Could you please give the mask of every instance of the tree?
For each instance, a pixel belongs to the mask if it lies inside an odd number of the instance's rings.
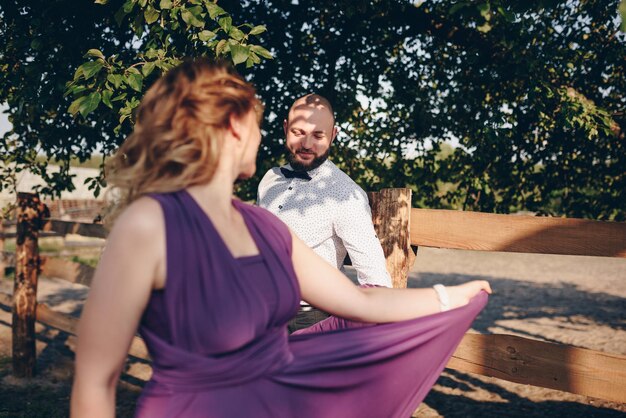
[[[618,1],[588,1],[558,1],[511,2],[429,1],[417,6],[409,2],[383,1],[364,3],[355,1],[323,2],[303,7],[288,1],[274,1],[253,7],[231,8],[233,13],[244,18],[254,17],[268,26],[266,46],[274,52],[276,61],[264,63],[253,71],[269,108],[283,118],[291,98],[312,89],[330,97],[344,128],[336,154],[345,169],[368,189],[408,186],[414,188],[414,205],[501,212],[523,209],[558,215],[620,220],[626,219],[624,122],[626,45],[624,33],[619,33]],[[267,167],[281,151],[278,139],[282,137],[280,123],[272,123],[260,165]],[[440,159],[440,149],[445,140],[457,140],[460,144],[448,158]],[[367,106],[357,99],[360,94],[370,99]]]
[[[310,3],[276,0],[219,3],[239,20],[264,23],[263,45],[275,58],[241,70],[255,82],[266,105],[265,139],[258,160],[260,174],[283,158],[282,120],[294,98],[313,90],[328,97],[334,105],[342,131],[333,151],[333,159],[366,189],[410,186],[414,191],[414,205],[508,213],[522,209],[557,215],[626,220],[626,158],[624,131],[626,38],[619,30],[618,0],[523,1],[466,1],[432,0],[422,4],[405,1],[379,0],[373,1],[339,0]],[[123,138],[125,126],[118,135],[113,131],[120,121],[98,108],[100,121],[65,131],[72,144],[78,144],[76,133],[82,128],[104,140],[103,149],[108,152]],[[92,35],[80,53],[94,47],[110,57],[120,46]],[[253,199],[258,178],[240,185],[240,196]],[[132,40],[132,30],[121,25],[113,38]],[[49,137],[42,127],[35,131],[15,130],[19,137],[34,131],[39,139]],[[63,83],[72,78],[71,72],[82,62],[77,58],[64,74]],[[458,146],[447,156],[440,151],[447,142],[458,142]],[[9,101],[12,113],[17,113],[19,100]],[[63,117],[76,124],[66,112]]]
[[[187,56],[226,56],[236,64],[251,66],[272,57],[266,49],[252,43],[256,37],[265,31],[265,27],[247,23],[235,25],[231,16],[217,4],[207,0],[131,0],[117,1],[97,0],[93,3],[60,1],[30,1],[26,6],[17,1],[2,3],[0,32],[7,41],[0,52],[0,102],[8,103],[13,130],[5,135],[0,145],[4,162],[0,176],[3,187],[10,186],[13,171],[29,168],[44,178],[47,184],[40,192],[58,196],[61,191],[74,188],[69,170],[72,156],[84,161],[97,151],[109,156],[132,129],[133,113],[147,87],[163,73]],[[102,174],[91,180],[90,186],[97,196],[104,181]],[[60,171],[49,173],[47,168],[51,158],[60,163]],[[42,153],[46,158],[37,158]]]

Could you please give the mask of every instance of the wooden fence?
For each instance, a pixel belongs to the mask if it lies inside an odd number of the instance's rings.
[[[411,193],[409,189],[385,189],[369,194],[375,228],[384,250],[395,287],[406,287],[409,270],[413,263],[417,246],[474,250],[598,256],[626,258],[626,223],[593,221],[589,220],[490,214],[442,210],[411,209]],[[446,367],[451,369],[618,402],[626,403],[626,356],[507,335],[467,333]],[[73,335],[68,340],[70,347],[75,344],[76,318],[57,312],[36,301],[37,278],[40,273],[89,286],[94,269],[77,263],[38,256],[37,239],[42,233],[64,235],[70,233],[102,238],[107,236],[101,225],[45,219],[46,209],[34,195],[20,194],[18,207],[16,251],[14,255],[3,253],[5,262],[16,264],[14,295],[0,294],[0,303],[13,308],[13,357],[14,373],[19,376],[32,376],[35,370],[34,325],[35,320]],[[132,342],[129,355],[149,360],[146,348],[137,336]]]

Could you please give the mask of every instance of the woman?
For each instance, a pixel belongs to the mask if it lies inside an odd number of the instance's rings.
[[[185,62],[165,75],[150,88],[138,110],[136,128],[114,157],[109,173],[109,182],[121,192],[121,207],[98,268],[81,318],[71,408],[73,417],[114,417],[116,385],[131,341],[138,327],[153,358],[153,374],[138,402],[136,415],[142,417],[351,417],[408,417],[427,393],[470,324],[485,304],[489,283],[479,280],[441,290],[358,288],[306,246],[270,213],[233,199],[233,182],[253,175],[260,138],[261,107],[253,88],[226,66],[203,60]],[[300,298],[335,316],[314,330],[287,338],[286,323],[296,312]]]

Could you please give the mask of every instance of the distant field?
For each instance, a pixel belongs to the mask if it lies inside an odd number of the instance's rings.
[[[73,157],[70,163],[72,167],[98,169],[101,167],[103,161],[104,155],[100,154],[96,154],[87,160],[82,162],[77,158]],[[53,165],[58,165],[58,159],[52,158],[49,163]],[[37,162],[47,162],[44,156],[37,157]]]
[[[85,183],[88,178],[99,176],[100,170],[96,163],[96,159],[92,159],[83,163],[79,163],[76,159],[76,165],[73,165],[70,172],[73,176],[73,182],[75,189],[70,192],[66,191],[61,193],[61,199],[79,200],[90,199],[95,199],[93,191],[88,189],[88,184]],[[43,187],[44,183],[42,178],[28,170],[25,170],[18,173],[16,177],[17,189],[18,192],[33,192],[39,187]],[[0,192],[0,208],[15,202],[16,197],[11,189],[6,188]],[[50,173],[58,172],[60,167],[51,165],[48,168]],[[96,165],[95,169],[79,164],[90,165]],[[101,193],[99,198],[103,198],[103,193]]]

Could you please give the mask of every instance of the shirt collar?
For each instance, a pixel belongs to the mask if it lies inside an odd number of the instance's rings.
[[[331,166],[332,162],[328,159],[318,167],[312,170],[307,171],[307,172],[311,178],[312,179],[313,179],[318,175],[323,172],[331,168]],[[284,165],[284,167],[290,170],[294,170],[293,169],[290,164]]]

